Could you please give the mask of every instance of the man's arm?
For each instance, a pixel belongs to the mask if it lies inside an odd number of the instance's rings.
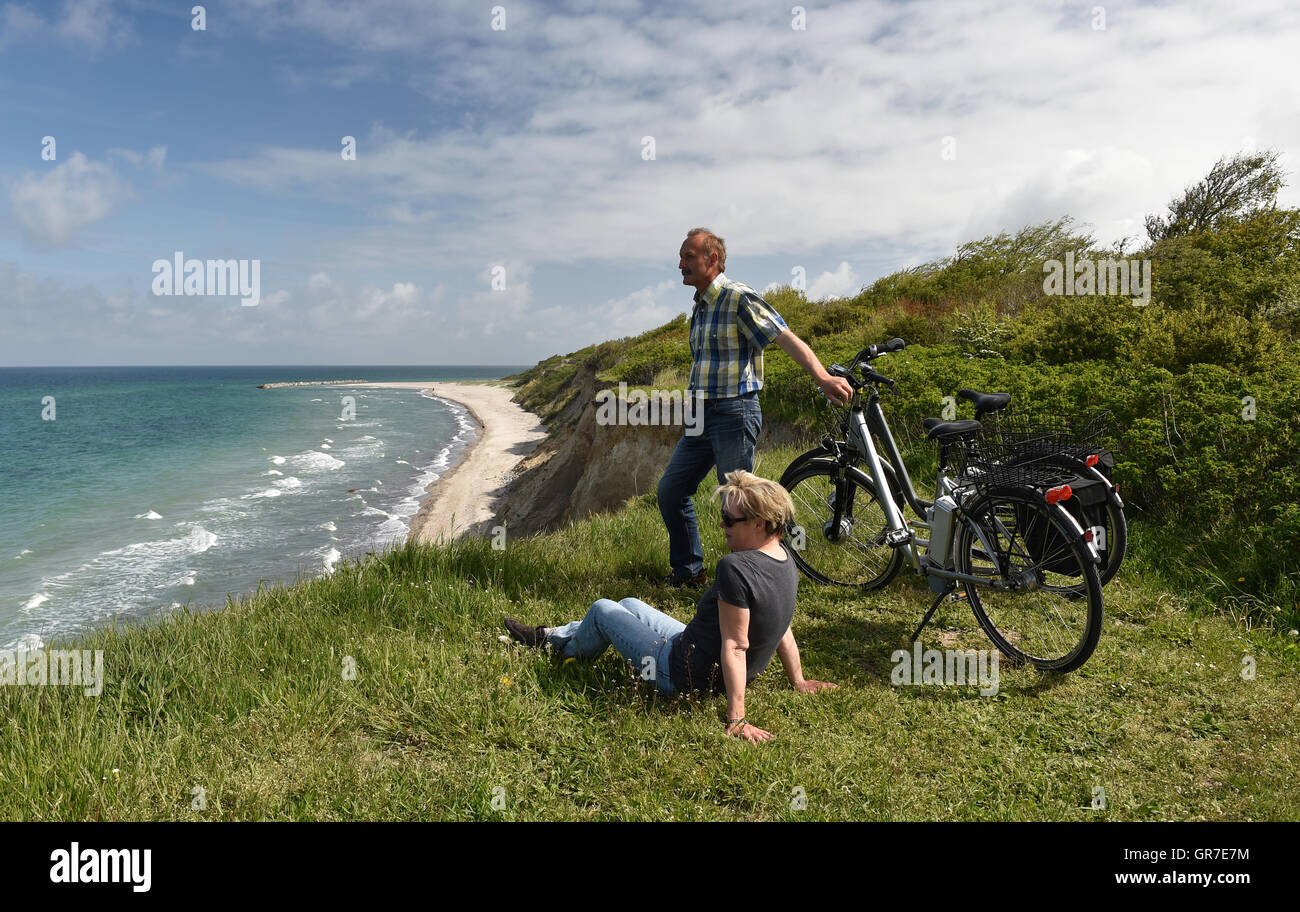
[[[830,375],[810,347],[791,330],[787,328],[774,340],[781,348],[813,377],[825,395],[833,401],[842,404],[848,403],[852,395],[852,389],[849,383],[842,378]]]
[[[802,673],[801,662],[796,642],[790,627],[786,631],[777,648],[777,654],[792,686],[801,693],[815,693],[824,689],[834,689],[838,686],[832,683],[804,679]]]

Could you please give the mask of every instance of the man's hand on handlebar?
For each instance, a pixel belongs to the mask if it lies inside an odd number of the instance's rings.
[[[827,374],[818,383],[820,389],[827,398],[839,405],[846,405],[852,398],[852,388],[848,381],[842,378]]]

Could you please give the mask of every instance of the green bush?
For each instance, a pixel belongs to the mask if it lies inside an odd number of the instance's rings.
[[[1236,314],[1251,321],[1300,282],[1300,210],[1266,210],[1243,220],[1231,222],[1223,230],[1202,232],[1157,242],[1138,255],[1152,259],[1153,295],[1167,310]]]
[[[986,302],[975,306],[956,311],[952,314],[949,324],[949,335],[954,345],[967,357],[1003,357],[1005,345],[1012,333],[1009,322],[1000,318],[994,306]]]
[[[1175,373],[1183,373],[1198,365],[1216,365],[1249,373],[1265,370],[1269,364],[1284,357],[1283,338],[1262,319],[1252,320],[1224,308],[1213,309],[1202,302],[1188,310],[1173,311],[1161,306],[1148,307],[1142,315],[1128,345],[1122,346],[1121,353],[1125,359],[1158,366]]]

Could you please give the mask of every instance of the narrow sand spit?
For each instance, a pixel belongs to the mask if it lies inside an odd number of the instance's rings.
[[[460,461],[427,487],[429,494],[411,521],[410,534],[413,540],[427,542],[452,539],[464,534],[487,531],[479,527],[492,518],[494,498],[515,467],[545,436],[546,432],[538,417],[511,401],[513,392],[505,386],[443,382],[387,382],[363,384],[357,386],[430,390],[433,396],[453,401],[468,408],[477,425],[475,438],[462,453]]]

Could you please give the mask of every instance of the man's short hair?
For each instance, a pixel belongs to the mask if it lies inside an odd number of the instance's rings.
[[[725,241],[707,228],[698,227],[690,230],[687,235],[688,239],[697,235],[704,236],[703,248],[706,255],[716,254],[718,258],[718,267],[720,271],[725,271],[726,257]]]
[[[768,534],[783,534],[789,524],[794,522],[794,506],[788,491],[780,485],[770,480],[762,478],[744,470],[736,470],[726,473],[726,483],[716,488],[715,495],[720,498],[724,506],[730,500],[745,519],[763,519]]]

